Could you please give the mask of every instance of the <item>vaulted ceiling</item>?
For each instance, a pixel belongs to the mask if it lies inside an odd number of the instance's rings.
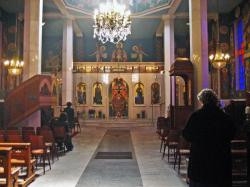
[[[92,17],[94,9],[97,8],[100,3],[105,3],[107,0],[44,0],[44,8],[43,6],[45,24],[44,29],[44,35],[58,36],[62,34],[63,18],[68,17],[69,15],[74,17],[78,27],[79,31],[83,33],[87,37],[92,37],[93,33],[93,21]],[[173,7],[174,3],[179,1],[176,13],[177,14],[185,13],[188,14],[188,0],[117,0],[119,2],[124,3],[129,7],[132,12],[132,35],[129,37],[136,38],[148,38],[153,37],[159,27],[161,21],[162,15],[166,15]],[[218,12],[223,13],[231,11],[231,10],[244,0],[208,0],[208,12],[213,13]],[[0,7],[4,10],[12,13],[17,12],[22,13],[24,10],[24,0],[0,0]],[[189,28],[186,23],[188,22],[188,17],[175,20],[175,32],[178,34],[183,34],[187,33]],[[66,10],[67,14],[64,14]]]

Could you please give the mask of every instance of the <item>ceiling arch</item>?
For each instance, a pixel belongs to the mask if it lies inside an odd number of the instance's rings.
[[[117,2],[126,5],[127,8],[131,11],[132,15],[146,15],[158,12],[159,11],[167,9],[171,7],[171,3],[176,0],[117,0]],[[63,0],[65,4],[65,6],[69,9],[81,12],[87,15],[93,15],[94,10],[101,4],[107,2],[106,0],[94,0],[96,1],[90,0]]]

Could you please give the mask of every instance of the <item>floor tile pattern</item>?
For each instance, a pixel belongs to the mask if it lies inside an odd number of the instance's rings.
[[[133,159],[97,159],[93,158],[89,163],[87,167],[80,178],[79,183],[78,181],[77,187],[137,187],[142,187],[142,182],[138,165],[136,160],[133,155]],[[133,148],[130,134],[130,130],[120,130],[118,129],[114,130],[112,129],[107,131],[100,144],[97,150],[97,153],[104,152],[118,153],[125,154],[123,153],[133,152]]]

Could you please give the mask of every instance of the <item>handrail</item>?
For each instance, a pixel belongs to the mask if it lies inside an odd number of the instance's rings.
[[[42,106],[47,106],[52,105],[55,100],[52,95],[52,80],[51,76],[45,75],[36,75],[20,84],[19,86],[14,89],[6,96],[5,103],[5,125],[6,127],[15,125],[31,115],[35,112],[39,110]]]

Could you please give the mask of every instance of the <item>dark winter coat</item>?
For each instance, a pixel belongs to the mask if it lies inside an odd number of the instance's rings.
[[[64,110],[65,113],[66,111],[67,115],[68,121],[71,128],[72,128],[74,121],[74,109],[70,107],[66,107]]]
[[[226,187],[230,187],[231,185],[232,162],[231,158],[230,141],[232,140],[235,133],[235,128],[233,123],[229,116],[216,106],[204,105],[202,108],[193,113],[189,119],[187,124],[183,131],[183,137],[191,143],[190,156],[188,170],[188,175],[191,181],[199,182],[205,184],[214,184],[214,186]]]

